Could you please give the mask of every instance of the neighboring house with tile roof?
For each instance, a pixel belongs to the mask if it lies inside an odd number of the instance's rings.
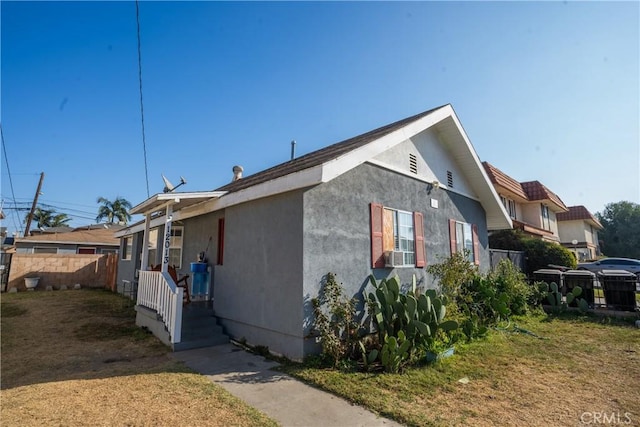
[[[487,174],[499,195],[501,201],[512,219],[513,228],[520,229],[530,236],[553,242],[559,243],[560,239],[558,227],[557,215],[569,211],[558,195],[538,181],[519,182],[486,161],[482,163]]]
[[[560,240],[562,245],[573,251],[576,255],[578,261],[581,262],[590,259],[594,259],[601,254],[598,233],[603,227],[594,215],[583,205],[568,207],[568,212],[559,213],[557,216]]]
[[[63,228],[61,232],[57,232],[45,229],[38,233],[27,237],[17,238],[15,240],[16,253],[24,253],[73,254],[104,254],[117,252],[120,246],[120,239],[113,234],[123,228],[123,225],[107,224],[97,225],[73,228]]]
[[[396,276],[407,285],[415,274],[419,286],[432,287],[436,284],[425,268],[465,249],[483,272],[489,269],[488,230],[510,228],[512,224],[451,105],[444,105],[236,180],[213,191],[156,194],[133,208],[131,214],[143,214],[145,219],[118,232],[122,242],[117,282],[138,282],[137,322],[154,330],[162,339],[180,348],[193,320],[182,316],[182,306],[173,295],[174,312],[156,304],[154,294],[180,295],[171,277],[161,272],[136,270],[161,264],[162,270],[175,263],[178,274],[190,274],[190,266],[204,250],[208,259],[208,292],[191,288],[192,304],[208,304],[228,335],[298,360],[319,350],[311,329],[313,318],[312,299],[317,297],[326,274],[332,271],[343,284],[347,295],[360,297],[372,273],[378,279]],[[164,313],[164,327],[155,328],[159,313]]]

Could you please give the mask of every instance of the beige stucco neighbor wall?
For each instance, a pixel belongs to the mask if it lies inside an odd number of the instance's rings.
[[[14,287],[19,290],[25,290],[24,277],[40,277],[38,285],[36,289],[43,290],[48,286],[58,289],[63,285],[72,288],[75,284],[79,284],[83,287],[103,288],[109,285],[107,262],[109,256],[105,254],[101,255],[87,254],[27,254],[15,253],[12,258],[8,289]]]

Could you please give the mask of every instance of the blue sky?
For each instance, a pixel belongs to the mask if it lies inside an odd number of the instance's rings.
[[[242,164],[246,176],[289,159],[291,139],[296,139],[298,156],[445,103],[452,104],[481,159],[488,161],[519,181],[539,180],[559,195],[567,205],[584,205],[593,212],[602,211],[607,203],[627,200],[640,203],[640,4],[636,2],[271,2],[142,2],[140,8],[143,87],[149,193],[162,192],[161,172],[176,184],[182,175],[189,181],[180,191],[212,190],[230,181],[234,164]],[[13,2],[1,1],[1,119],[7,157],[2,152],[2,198],[8,218],[2,222],[11,232],[20,227],[26,212],[11,210],[14,195],[21,208],[31,204],[41,171],[45,173],[41,201],[73,216],[72,226],[91,223],[97,212],[96,198],[122,196],[135,205],[147,198],[139,98],[135,2]],[[12,194],[6,159],[11,173]]]

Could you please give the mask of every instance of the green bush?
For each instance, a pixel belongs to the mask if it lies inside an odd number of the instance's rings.
[[[577,264],[575,257],[568,249],[558,244],[530,238],[523,240],[526,259],[526,271],[528,275],[532,275],[535,270],[546,268],[551,264],[558,265],[570,268],[575,268]]]
[[[509,260],[501,260],[494,270],[488,274],[488,279],[494,283],[498,291],[506,294],[507,298],[506,302],[512,314],[519,315],[528,313],[528,306],[531,298],[534,292],[532,288],[528,283],[525,275]]]
[[[527,236],[520,230],[502,230],[491,234],[493,235],[489,236],[489,246],[494,249],[512,250],[525,252],[526,264],[526,269],[525,273],[530,276],[535,271],[542,268],[547,268],[551,264],[564,266],[570,268],[575,268],[577,264],[574,255],[566,248],[558,244],[537,239]]]
[[[359,325],[356,321],[356,302],[354,298],[349,299],[345,296],[343,286],[337,282],[334,273],[328,273],[325,277],[318,297],[311,300],[315,315],[314,328],[319,335],[319,340],[322,347],[323,355],[336,367],[342,362],[351,356],[355,355],[359,334]]]

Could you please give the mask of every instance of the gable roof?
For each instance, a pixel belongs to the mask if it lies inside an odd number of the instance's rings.
[[[487,226],[490,230],[512,228],[511,220],[500,200],[451,105],[447,104],[401,120],[329,146],[225,185],[211,192],[215,196],[183,208],[173,208],[174,220],[184,219],[245,202],[327,182],[368,161],[412,137],[428,129],[432,128],[447,147],[447,151],[464,172],[472,190],[486,212]],[[155,195],[133,208],[130,213],[151,214],[172,201],[159,200],[160,195]],[[138,231],[141,225],[134,225],[116,234],[120,236]],[[167,194],[177,201],[181,200],[181,192]],[[161,222],[157,218],[152,221],[151,226],[158,226]]]
[[[515,195],[520,197],[523,199],[528,200],[528,196],[523,189],[520,183],[489,163],[485,161],[482,164],[490,179],[493,184],[498,185],[507,190]]]
[[[105,228],[103,227],[96,229],[85,229],[79,228],[72,231],[60,233],[52,233],[42,234],[15,239],[16,245],[30,243],[63,244],[93,245],[110,246],[119,246],[119,239],[115,237],[114,233],[122,228],[122,226]]]
[[[566,212],[568,209],[559,196],[538,181],[519,182],[506,174],[494,166],[485,161],[482,164],[490,179],[493,184],[499,186],[512,196],[514,195],[526,201],[533,201],[546,200],[554,205],[557,211]]]
[[[602,229],[603,227],[599,221],[591,213],[587,208],[581,205],[576,206],[572,206],[568,207],[568,211],[559,213],[556,215],[557,221],[562,221],[583,220],[588,222],[592,225],[598,227],[596,228]]]
[[[337,158],[353,150],[391,133],[443,107],[441,106],[415,115],[340,142],[334,144],[283,163],[257,173],[232,182],[215,190],[222,191],[232,192],[237,191],[274,179],[320,165],[326,162]]]
[[[568,210],[566,206],[559,197],[540,182],[536,180],[537,181],[522,182],[521,184],[530,201],[546,200],[556,205],[559,210],[565,212]]]

